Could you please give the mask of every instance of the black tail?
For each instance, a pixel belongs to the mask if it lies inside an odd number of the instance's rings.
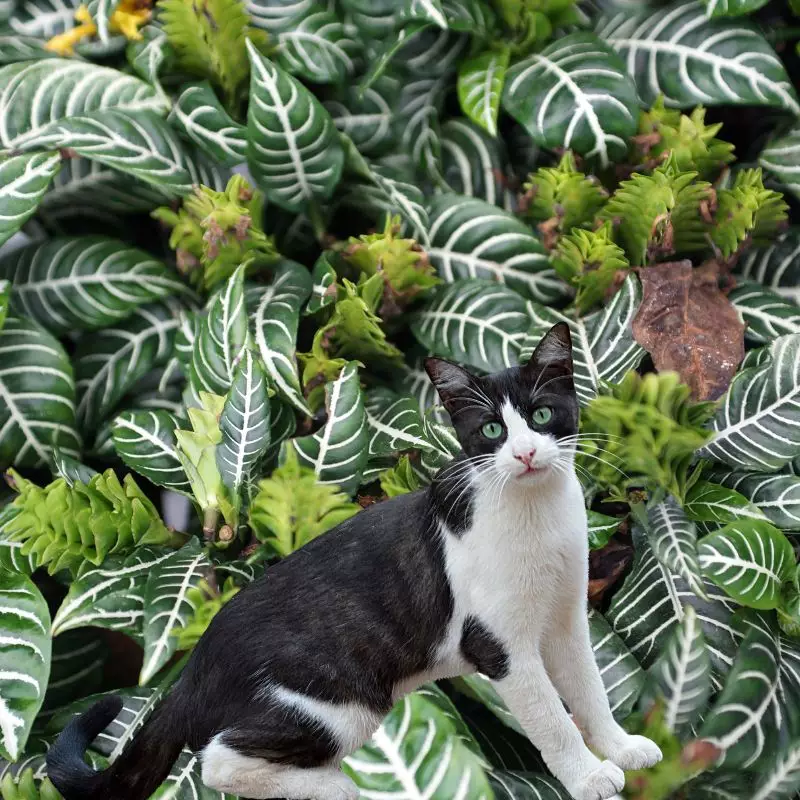
[[[48,777],[66,800],[147,800],[165,779],[185,744],[185,727],[174,691],[156,709],[125,750],[109,768],[100,772],[93,770],[83,759],[84,753],[93,740],[111,723],[124,706],[122,700],[116,696],[109,696],[100,700],[87,711],[70,721],[46,755]]]

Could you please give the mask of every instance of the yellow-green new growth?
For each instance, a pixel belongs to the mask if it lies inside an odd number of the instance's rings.
[[[581,431],[586,437],[576,462],[590,474],[597,487],[608,489],[622,499],[626,488],[663,488],[681,500],[700,475],[693,464],[695,454],[713,435],[703,426],[714,413],[715,403],[695,403],[691,401],[689,387],[681,383],[679,375],[673,372],[649,373],[643,377],[631,370],[619,384],[609,385],[583,411],[581,417]]]
[[[190,588],[187,592],[187,600],[192,606],[194,610],[192,615],[182,627],[174,629],[171,634],[178,639],[178,649],[182,651],[190,650],[195,646],[207,629],[213,619],[221,609],[240,589],[234,582],[233,578],[229,577],[225,582],[221,591],[211,587],[205,579],[201,579],[196,587]]]
[[[403,455],[398,461],[395,466],[381,473],[379,480],[381,488],[388,497],[393,497],[415,491],[421,487],[419,479],[414,472],[408,455]]]
[[[34,771],[30,766],[15,777],[8,770],[0,783],[0,799],[5,800],[62,800],[62,796],[47,777],[37,782]]]
[[[153,504],[139,488],[131,475],[126,475],[121,483],[111,468],[93,477],[86,485],[76,480],[72,487],[61,477],[42,489],[12,470],[8,472],[18,493],[12,505],[19,513],[9,516],[4,526],[4,535],[11,541],[22,542],[21,555],[33,555],[37,567],[46,567],[51,575],[65,568],[75,574],[87,562],[99,566],[108,555],[126,553],[140,545],[162,545],[178,547],[186,541],[186,535],[168,529]]]
[[[262,225],[264,197],[260,191],[253,189],[241,175],[233,175],[223,192],[218,192],[205,186],[196,187],[192,194],[184,199],[182,207],[176,212],[169,207],[161,207],[152,212],[152,216],[172,228],[169,244],[175,250],[178,268],[196,287],[209,291],[228,280],[241,264],[246,263],[250,273],[275,261],[279,257],[273,238],[265,234]]]
[[[269,477],[258,484],[258,491],[250,506],[250,525],[255,536],[268,547],[272,554],[283,557],[293,552],[323,533],[359,512],[362,508],[333,486],[319,483],[313,470],[300,464],[295,449],[287,446],[284,450],[284,462]]]

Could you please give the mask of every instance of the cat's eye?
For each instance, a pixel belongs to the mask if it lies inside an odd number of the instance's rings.
[[[503,433],[503,428],[502,424],[496,421],[491,421],[483,425],[481,429],[482,434],[488,439],[493,440],[500,438]]]
[[[545,425],[552,419],[552,408],[545,406],[540,406],[534,410],[532,416],[533,422],[539,425]]]

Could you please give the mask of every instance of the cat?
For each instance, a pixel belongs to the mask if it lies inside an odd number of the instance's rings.
[[[338,765],[370,737],[398,698],[427,682],[477,671],[489,677],[556,777],[576,800],[615,798],[624,785],[624,771],[652,766],[662,754],[650,739],[627,734],[614,720],[591,646],[587,618],[588,544],[584,496],[573,465],[579,423],[569,327],[559,322],[541,340],[527,364],[481,378],[444,359],[428,358],[426,366],[464,451],[437,474],[430,487],[371,506],[273,566],[223,607],[195,648],[178,682],[118,759],[108,769],[97,773],[81,759],[87,747],[121,709],[120,699],[110,695],[68,724],[47,755],[48,775],[67,800],[144,800],[161,784],[184,746],[200,754],[203,781],[209,788],[244,797],[298,800],[355,800],[359,791]]]

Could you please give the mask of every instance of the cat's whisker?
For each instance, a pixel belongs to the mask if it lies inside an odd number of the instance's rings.
[[[597,455],[597,454],[582,452],[581,456],[594,459],[599,462],[608,466],[616,471],[621,475],[626,478],[630,477],[627,473],[616,465],[605,459]]]
[[[538,386],[538,379],[531,394],[533,402],[536,398],[541,393],[546,386],[555,381],[560,380],[565,380],[570,376],[563,374],[565,375],[558,375],[550,378],[546,381],[540,386]],[[540,377],[544,373],[540,373]]]

